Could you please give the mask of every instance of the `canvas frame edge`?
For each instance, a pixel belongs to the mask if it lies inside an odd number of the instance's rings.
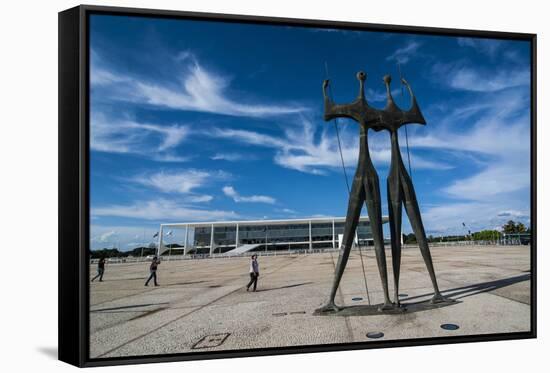
[[[384,348],[420,346],[444,344],[496,341],[537,338],[536,220],[536,106],[536,58],[537,34],[524,33],[383,24],[243,15],[103,6],[82,5],[59,12],[58,25],[58,116],[58,166],[59,170],[58,211],[58,308],[58,360],[80,367],[88,367],[244,357]],[[156,355],[131,356],[120,358],[90,359],[89,354],[89,268],[88,264],[89,238],[89,193],[88,186],[89,164],[88,160],[89,150],[89,42],[88,17],[92,14],[104,14],[162,18],[192,19],[212,21],[282,25],[420,34],[504,39],[529,41],[531,46],[531,227],[532,231],[531,250],[531,330],[527,332],[428,338],[290,347]]]

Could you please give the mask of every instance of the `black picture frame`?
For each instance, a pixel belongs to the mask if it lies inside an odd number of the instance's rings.
[[[81,367],[226,358],[380,348],[536,338],[537,324],[537,260],[536,187],[536,34],[453,29],[334,21],[217,14],[177,11],[96,6],[83,5],[59,12],[59,68],[58,72],[59,92],[59,242],[58,250],[59,275],[59,360]],[[90,359],[88,355],[89,345],[89,240],[90,236],[89,197],[89,42],[88,18],[93,14],[106,14],[113,15],[215,21],[344,29],[452,36],[478,37],[528,41],[531,46],[531,233],[531,330],[527,332],[428,338],[361,343],[334,344],[212,352],[205,352],[98,359]]]

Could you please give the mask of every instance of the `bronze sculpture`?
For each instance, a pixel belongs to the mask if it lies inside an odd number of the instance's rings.
[[[349,201],[342,246],[335,272],[334,280],[328,304],[318,310],[319,312],[338,311],[339,307],[335,305],[334,298],[349,256],[363,201],[366,203],[372,230],[376,256],[384,293],[384,304],[378,309],[384,311],[399,307],[399,280],[401,256],[401,224],[403,203],[418,242],[423,259],[427,267],[434,290],[433,303],[447,302],[448,300],[442,296],[439,290],[414,188],[410,177],[402,161],[398,140],[398,130],[401,126],[411,123],[426,124],[411,88],[403,78],[402,82],[407,88],[411,97],[411,108],[405,112],[399,109],[393,99],[390,88],[391,78],[388,74],[384,78],[387,94],[387,105],[382,111],[369,106],[364,96],[365,73],[360,72],[356,75],[360,83],[359,97],[352,103],[345,105],[335,105],[327,95],[328,80],[324,80],[323,87],[325,109],[324,120],[328,121],[338,117],[347,117],[360,123],[360,147],[358,164]],[[392,146],[390,171],[387,181],[388,200],[391,240],[392,263],[394,278],[394,304],[389,301],[386,262],[382,232],[382,218],[378,177],[370,158],[367,137],[368,127],[378,131],[384,129],[390,132]]]
[[[391,139],[391,160],[390,169],[387,181],[387,191],[391,239],[392,264],[394,277],[394,301],[399,307],[399,283],[401,252],[401,239],[402,206],[404,206],[414,233],[420,248],[421,254],[428,270],[434,291],[434,295],[430,302],[435,303],[449,301],[441,295],[438,286],[431,256],[413,184],[402,159],[398,139],[398,130],[401,126],[411,123],[426,124],[410,85],[404,78],[402,82],[408,90],[411,98],[411,108],[407,111],[403,111],[396,106],[390,90],[391,77],[387,74],[383,79],[386,86],[387,98],[387,105],[380,113],[378,125],[389,131]]]
[[[358,72],[357,77],[360,83],[359,95],[356,100],[349,104],[343,105],[334,104],[329,98],[327,92],[329,81],[325,79],[323,87],[325,110],[324,117],[325,121],[340,117],[344,117],[352,119],[359,123],[360,139],[359,159],[350,194],[342,244],[343,244],[336,267],[334,280],[328,304],[321,308],[319,312],[335,311],[339,310],[334,301],[339,284],[348,260],[363,203],[366,203],[374,242],[376,257],[384,293],[384,303],[381,309],[385,310],[394,308],[389,298],[386,261],[383,238],[382,225],[381,202],[378,176],[370,157],[368,146],[368,129],[381,130],[377,113],[373,112],[366,102],[364,92],[364,82],[367,75],[363,72]]]

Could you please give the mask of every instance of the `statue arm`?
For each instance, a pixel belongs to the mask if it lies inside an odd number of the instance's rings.
[[[416,98],[409,83],[405,79],[401,78],[402,82],[408,90],[410,97],[410,109],[406,112],[403,113],[403,121],[402,119],[403,124],[412,123],[416,123],[424,125],[426,124],[426,121],[420,110],[420,108],[416,100]]]
[[[324,107],[324,120],[329,121],[335,118],[344,117],[353,118],[352,113],[352,105],[348,104],[345,105],[335,104],[329,96],[328,93],[329,80],[325,80],[323,83]]]

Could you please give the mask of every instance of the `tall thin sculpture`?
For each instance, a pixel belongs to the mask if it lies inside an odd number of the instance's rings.
[[[338,287],[350,254],[363,203],[366,205],[371,226],[377,262],[384,292],[384,303],[380,308],[381,310],[392,309],[393,305],[389,298],[387,272],[382,229],[381,201],[378,176],[370,157],[368,145],[368,128],[380,130],[378,114],[369,107],[365,99],[364,90],[364,82],[367,75],[363,72],[357,72],[357,78],[360,84],[359,95],[356,100],[349,104],[337,105],[328,97],[327,90],[330,81],[325,80],[323,84],[324,102],[324,116],[325,122],[340,117],[344,117],[352,119],[359,123],[359,136],[360,142],[358,163],[349,198],[348,208],[344,230],[342,246],[336,267],[334,279],[328,303],[317,311],[323,312],[340,310],[334,301]]]
[[[398,139],[398,130],[401,126],[411,123],[426,124],[410,85],[402,78],[402,82],[407,88],[411,98],[411,108],[407,111],[403,111],[397,107],[392,96],[390,86],[392,76],[386,75],[383,79],[386,86],[387,98],[386,106],[379,114],[377,125],[389,131],[391,138],[391,163],[387,183],[387,190],[391,239],[392,261],[394,280],[394,298],[396,305],[399,305],[399,283],[401,256],[401,239],[402,207],[404,206],[428,271],[434,291],[434,295],[430,302],[435,303],[451,301],[441,295],[438,286],[431,256],[413,184],[402,159]]]
[[[360,146],[358,163],[349,200],[342,246],[337,264],[329,301],[319,312],[338,311],[339,307],[335,305],[334,299],[350,253],[363,202],[366,204],[373,235],[376,257],[384,293],[384,303],[379,309],[383,311],[399,306],[399,280],[401,257],[401,224],[403,203],[418,242],[423,259],[427,267],[434,290],[434,295],[430,302],[437,303],[450,301],[441,295],[438,287],[434,269],[412,181],[402,161],[398,140],[398,130],[401,126],[411,123],[426,124],[411,88],[403,78],[403,84],[407,87],[411,97],[411,108],[405,112],[399,109],[393,99],[390,89],[391,78],[388,74],[384,78],[388,98],[386,106],[382,111],[369,106],[364,95],[364,82],[367,76],[363,71],[356,74],[360,84],[359,97],[352,103],[344,105],[334,104],[328,96],[327,89],[330,81],[324,80],[323,87],[325,112],[324,116],[325,122],[342,116],[358,121],[360,129]],[[381,207],[378,175],[371,161],[368,148],[368,128],[378,131],[384,129],[390,132],[392,148],[391,153],[391,164],[387,183],[391,237],[392,263],[394,278],[394,304],[389,300],[386,261],[383,239]]]

